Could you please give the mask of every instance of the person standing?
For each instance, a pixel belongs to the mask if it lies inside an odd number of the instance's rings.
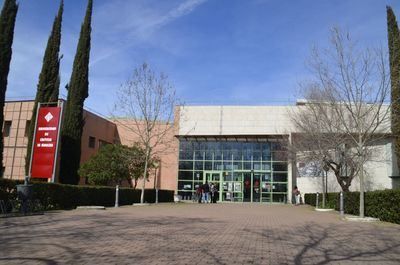
[[[196,192],[198,203],[201,203],[202,201],[202,185],[198,185],[197,190],[196,188]]]
[[[296,206],[300,205],[300,192],[297,186],[295,186],[292,193],[293,193],[293,195],[295,199],[295,204]]]
[[[210,188],[208,183],[206,180],[206,182],[203,186],[203,199],[204,203],[208,203]]]
[[[214,192],[213,194],[214,185],[211,181],[209,184],[209,191],[210,189],[209,193],[210,197],[209,200],[211,204],[213,202],[213,198]]]

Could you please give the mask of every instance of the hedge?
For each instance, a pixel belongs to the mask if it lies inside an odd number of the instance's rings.
[[[115,205],[115,187],[80,186],[41,182],[33,182],[33,198],[39,200],[45,210],[62,209],[73,209],[78,206],[93,205],[110,207]],[[0,200],[13,200],[17,198],[16,185],[24,183],[21,181],[17,181],[5,179],[0,179]],[[141,190],[126,188],[119,188],[119,205],[127,205],[140,202]],[[159,202],[173,202],[174,191],[168,190],[159,190],[158,195]],[[151,203],[155,202],[155,189],[146,189],[145,191],[144,198],[145,202]]]
[[[371,217],[379,218],[380,220],[400,224],[400,189],[396,189],[394,190],[382,190],[365,192],[365,215]],[[360,192],[344,192],[344,210],[346,214],[359,215],[359,200]],[[339,193],[328,193],[327,200],[327,207],[339,210]],[[305,194],[305,203],[314,206],[316,205],[316,193],[311,194]],[[319,205],[322,203],[322,194],[320,194]]]

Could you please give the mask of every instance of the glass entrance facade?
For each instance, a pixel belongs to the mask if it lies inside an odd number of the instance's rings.
[[[287,154],[283,149],[283,142],[278,140],[262,139],[258,138],[253,140],[245,139],[226,140],[220,139],[193,138],[191,139],[180,139],[179,154],[178,194],[185,199],[190,200],[195,192],[196,188],[206,182],[211,182],[215,184],[219,193],[219,201],[244,202],[278,202],[283,203],[287,201],[288,187],[288,167]]]

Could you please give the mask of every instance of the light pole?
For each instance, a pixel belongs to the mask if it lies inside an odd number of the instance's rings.
[[[324,188],[323,199],[323,208],[325,208],[326,201],[327,197],[327,180],[328,176],[329,166],[325,163],[323,167],[323,168],[325,172],[325,187],[322,188]]]
[[[153,163],[155,170],[155,174],[154,183],[156,195],[155,199],[155,203],[158,204],[158,187],[159,189],[158,180],[157,169],[159,168],[160,164],[158,160],[157,160]]]

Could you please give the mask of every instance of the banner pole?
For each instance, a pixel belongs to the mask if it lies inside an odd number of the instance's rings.
[[[59,145],[61,132],[61,128],[63,113],[63,101],[61,101],[59,100],[57,105],[60,107],[60,115],[58,123],[58,133],[57,137],[55,155],[53,169],[51,182],[54,183],[55,181],[55,173],[57,168],[59,151]]]
[[[38,121],[38,116],[39,110],[41,106],[41,104],[39,101],[36,111],[36,115],[34,131],[32,142],[31,149],[30,159],[29,166],[28,177],[30,181],[31,175],[32,163],[33,157],[33,153],[36,136],[36,133]]]

